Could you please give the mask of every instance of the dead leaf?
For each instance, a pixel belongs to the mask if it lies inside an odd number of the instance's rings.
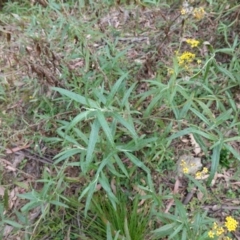
[[[18,166],[22,161],[25,157],[26,156],[22,153],[15,155],[14,158],[12,166],[15,168],[19,167]]]
[[[215,173],[214,177],[211,183],[211,187],[214,186],[218,177],[218,173]]]
[[[114,194],[116,194],[116,181],[114,177],[111,181],[111,188]]]
[[[6,154],[9,154],[20,151],[21,150],[25,149],[30,147],[30,145],[24,145],[26,146],[11,148],[13,149],[6,149]]]
[[[5,240],[7,236],[8,237],[11,232],[12,232],[13,228],[12,226],[7,225],[4,227],[4,231],[3,235],[5,238]]]
[[[9,165],[12,166],[12,163],[4,159],[0,158],[0,161],[3,167],[4,166],[5,167]]]
[[[11,166],[7,166],[6,168],[9,172],[13,172],[17,171],[17,169]]]
[[[2,186],[0,186],[0,196],[4,196],[5,188]]]
[[[190,141],[185,137],[180,137],[180,140],[184,143],[186,143]]]
[[[199,192],[198,190],[197,195],[198,200],[202,201],[201,200],[203,199],[204,195],[200,190]]]
[[[196,141],[193,135],[191,134],[189,134],[190,139],[191,143],[194,148],[194,150],[193,150],[196,155],[198,155],[201,151],[201,149],[199,145]]]

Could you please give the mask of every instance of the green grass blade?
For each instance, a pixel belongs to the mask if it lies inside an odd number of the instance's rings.
[[[129,230],[127,217],[125,217],[124,222],[124,231],[126,238],[126,240],[131,240],[131,238]]]
[[[173,232],[168,238],[169,240],[172,239],[177,236],[177,235],[181,230],[182,232],[183,227],[184,229],[184,224],[180,224]]]
[[[87,98],[73,92],[68,90],[56,87],[51,88],[56,91],[65,96],[66,96],[72,100],[73,100],[83,105],[88,107],[97,108],[99,107],[97,103],[94,100],[90,99]]]
[[[70,130],[77,124],[83,120],[86,120],[89,115],[91,114],[91,116],[96,112],[90,111],[85,111],[79,114],[75,117],[73,119],[67,127],[66,132],[67,134],[69,130]]]
[[[219,167],[220,153],[222,148],[222,144],[221,142],[213,148],[212,156],[211,165],[211,169],[210,174],[208,180],[208,185],[210,185],[212,180],[213,180],[214,176],[217,171],[218,165]]]
[[[174,201],[177,208],[177,213],[178,213],[180,217],[180,221],[184,223],[185,224],[187,224],[187,213],[183,204],[176,198],[174,198]]]
[[[95,179],[91,182],[89,184],[83,191],[78,199],[80,202],[82,198],[87,194],[86,203],[85,201],[85,206],[84,215],[87,216],[87,213],[89,209],[91,201],[92,201],[93,193],[95,192],[97,184],[99,179],[99,175],[97,174],[96,173]]]
[[[240,156],[239,152],[234,149],[230,144],[224,144],[224,147],[231,152],[234,156],[234,157],[240,161]]]
[[[99,178],[99,182],[107,194],[110,201],[111,201],[112,205],[114,208],[115,210],[116,208],[116,203],[118,203],[119,202],[115,195],[113,193],[108,180],[104,173],[102,172],[101,171],[101,176]]]
[[[129,175],[125,166],[122,161],[116,153],[114,156],[113,156],[117,164],[122,171],[125,175],[127,177],[129,177]]]
[[[109,95],[108,96],[107,100],[107,104],[108,106],[111,102],[112,103],[114,96],[117,92],[119,89],[124,79],[126,79],[128,75],[128,73],[126,73],[122,75],[116,82],[113,86]]]
[[[107,240],[112,240],[112,237],[111,226],[109,222],[107,222],[107,232],[106,230],[107,236]]]
[[[210,118],[211,122],[212,121],[216,119],[213,117],[212,109],[211,111],[208,106],[203,102],[199,100],[195,100],[200,106],[201,107],[203,111],[202,112],[206,114],[207,114],[208,118]]]
[[[83,172],[86,173],[93,158],[94,154],[93,155],[95,147],[95,146],[98,139],[99,129],[100,129],[100,125],[97,119],[95,119],[91,127],[91,131],[88,144],[86,157],[85,166],[85,170],[84,168]]]
[[[135,82],[136,83],[132,84],[132,86],[127,90],[122,99],[120,107],[122,109],[128,102],[128,100],[131,94],[137,83]]]
[[[195,133],[200,135],[210,140],[215,140],[215,137],[209,134],[204,132],[191,127],[190,127],[188,128],[187,128],[176,133],[171,135],[168,139],[168,141],[170,141],[176,138],[178,138],[185,135],[192,133]]]
[[[23,228],[23,225],[20,224],[14,221],[10,220],[4,220],[4,224],[5,223],[16,228]]]
[[[138,138],[138,136],[135,130],[134,125],[132,121],[130,123],[128,122],[121,116],[117,113],[112,113],[112,116],[122,125],[130,132],[133,138],[134,139]],[[127,119],[129,120],[132,118]]]
[[[160,239],[162,237],[169,236],[172,232],[173,230],[176,226],[176,222],[172,222],[174,223],[167,224],[153,231],[152,232],[157,239]]]
[[[179,117],[180,119],[184,118],[187,114],[187,113],[189,110],[192,104],[193,99],[194,95],[194,93],[192,93],[189,97],[187,101],[184,105],[184,106],[181,111],[180,110]]]
[[[145,171],[147,173],[151,172],[150,171],[149,168],[147,168],[145,164],[132,154],[128,152],[125,152],[126,155],[135,166],[139,167]]]
[[[106,120],[104,115],[101,111],[97,111],[97,114],[96,115],[99,122],[106,136],[112,147],[115,145],[114,142],[113,136],[109,126]]]
[[[210,123],[208,119],[201,113],[195,109],[194,108],[190,108],[191,111],[199,118],[205,123],[208,125],[206,126],[210,126]]]
[[[72,149],[68,149],[58,154],[53,158],[57,160],[54,161],[55,164],[57,164],[62,161],[67,159],[77,154],[78,154],[82,153],[83,149],[85,151],[84,149],[74,148]]]

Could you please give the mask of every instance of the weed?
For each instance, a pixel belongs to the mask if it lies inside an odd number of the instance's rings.
[[[239,139],[239,39],[237,35],[239,6],[230,1],[185,1],[181,3],[177,1],[103,1],[50,1],[36,1],[31,6],[29,1],[6,2],[1,13],[0,42],[1,61],[0,112],[1,141],[0,176],[0,227],[2,238],[41,239],[80,239],[204,239],[223,234],[222,228],[235,231],[239,221],[237,212],[225,212],[211,217],[210,205],[220,204],[230,200],[234,206],[237,192],[235,185],[228,189],[226,184],[219,180],[217,172],[221,171],[225,178],[238,183]],[[183,152],[200,158],[205,159],[204,167],[197,172],[195,177],[187,174],[190,167],[186,162],[181,163],[186,175],[181,177],[176,175],[177,161]],[[183,204],[185,196],[194,191],[192,199],[187,205]],[[229,216],[226,225],[221,221],[224,215]],[[22,154],[23,158],[19,164],[17,156]],[[217,222],[219,226],[213,226],[212,222]],[[231,237],[232,231],[226,237]]]

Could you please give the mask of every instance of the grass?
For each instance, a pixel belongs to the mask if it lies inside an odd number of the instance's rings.
[[[166,1],[50,1],[46,4],[31,4],[27,1],[5,3],[1,13],[1,38],[0,113],[1,138],[0,153],[0,238],[5,239],[126,239],[212,239],[235,239],[239,233],[238,229],[220,231],[220,227],[224,226],[227,216],[231,216],[239,223],[238,193],[239,137],[239,53],[238,24],[239,4],[229,1],[190,1],[185,3]],[[184,160],[182,156],[201,158],[201,168],[183,175],[179,174],[179,161]],[[209,171],[198,178],[194,175],[198,171],[202,171],[203,167]],[[189,163],[188,169],[194,169],[194,163]],[[221,213],[214,210],[221,205]]]

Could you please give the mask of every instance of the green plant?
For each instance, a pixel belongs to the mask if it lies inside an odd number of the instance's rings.
[[[108,197],[101,194],[101,193],[94,195],[92,203],[90,209],[89,215],[93,214],[94,218],[94,221],[90,221],[90,218],[87,222],[89,226],[84,230],[87,235],[93,238],[104,239],[109,239],[114,236],[118,239],[144,239],[148,231],[148,225],[150,218],[148,206],[149,201],[145,200],[141,206],[141,197],[136,194],[133,198],[121,190],[117,190],[116,196],[119,201],[115,209]]]
[[[49,0],[45,5],[37,1],[32,5],[27,1],[7,1],[1,13],[1,56],[0,119],[1,139],[0,186],[10,190],[0,194],[3,201],[0,210],[2,238],[7,238],[2,231],[6,225],[14,227],[9,237],[18,239],[60,239],[64,237],[70,239],[163,239],[208,239],[209,223],[221,221],[209,219],[200,205],[215,202],[220,205],[226,195],[233,200],[237,195],[237,191],[219,184],[216,188],[211,180],[217,170],[232,171],[234,176],[231,181],[238,181],[238,165],[239,155],[235,146],[239,139],[239,70],[240,66],[238,28],[239,4],[227,0],[215,1],[160,1],[156,0],[124,1],[80,1]],[[212,164],[207,189],[205,180],[207,167],[197,172],[197,179],[188,174],[179,180],[184,187],[177,189],[176,172],[177,161],[182,152],[204,156],[204,165]],[[201,199],[193,197],[189,204],[183,205],[179,199],[195,187],[205,195]],[[41,157],[55,160],[54,165],[42,166]],[[17,163],[14,155],[25,154],[21,163]],[[36,175],[36,183],[28,186]],[[22,192],[18,197],[13,192]],[[13,147],[16,152],[8,153]],[[169,202],[174,204],[165,209]],[[186,162],[184,168],[188,169]]]
[[[222,165],[224,167],[229,168],[231,163],[232,163],[234,159],[232,157],[230,152],[226,149],[222,149],[220,155],[220,165]]]
[[[188,215],[184,205],[177,199],[174,199],[176,206],[174,214],[164,213],[156,213],[157,218],[160,220],[163,226],[153,231],[153,239],[159,239],[167,236],[169,240],[170,239],[176,239],[174,240],[183,239],[190,239],[194,238],[198,240],[203,240],[207,239],[207,233],[208,225],[213,221],[207,217],[207,212],[204,213],[196,212],[191,216]]]
[[[85,110],[83,110],[70,122],[66,124],[58,130],[59,135],[69,142],[76,146],[65,150],[56,156],[56,164],[75,155],[80,155],[80,163],[71,163],[75,165],[80,165],[82,172],[86,175],[90,170],[90,166],[95,168],[96,170],[94,178],[81,194],[80,199],[87,194],[85,214],[87,211],[97,184],[100,183],[106,192],[114,207],[118,202],[111,189],[110,185],[105,173],[106,169],[116,176],[121,177],[129,177],[129,174],[120,157],[122,154],[136,166],[144,170],[149,177],[148,178],[149,183],[151,184],[150,171],[145,165],[144,163],[131,153],[139,150],[156,140],[156,138],[149,138],[139,137],[135,131],[131,113],[127,107],[125,111],[117,112],[115,107],[111,106],[114,96],[125,77],[121,77],[115,84],[107,97],[103,95],[102,99],[106,102],[105,108],[101,108],[98,103],[93,100],[67,90],[57,88],[53,88],[68,97],[72,100],[76,101],[84,106]],[[124,142],[119,141],[116,137],[119,133],[124,133],[129,140]],[[120,103],[124,106],[124,101],[128,100],[129,92],[127,90]],[[74,134],[69,136],[69,134],[72,129]],[[83,129],[78,127],[82,122]],[[77,139],[85,140],[80,142],[79,143]],[[84,134],[83,130],[88,131]]]

